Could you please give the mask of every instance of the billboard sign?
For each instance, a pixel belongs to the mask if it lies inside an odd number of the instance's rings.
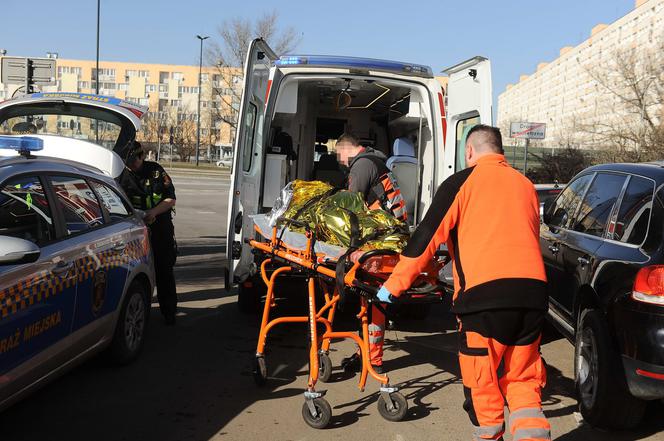
[[[519,122],[513,122],[510,126],[510,138],[531,139],[545,139],[546,125],[545,123]]]

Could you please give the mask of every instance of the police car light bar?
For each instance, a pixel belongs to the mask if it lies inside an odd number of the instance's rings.
[[[417,76],[426,77],[433,77],[433,73],[430,67],[421,65],[384,60],[354,57],[328,56],[300,56],[297,55],[293,56],[283,56],[275,62],[276,65],[284,67],[305,65],[310,66],[324,66],[344,68],[359,68],[371,70],[376,70],[400,73],[405,73]]]
[[[0,149],[9,149],[17,151],[20,155],[28,155],[32,152],[43,150],[43,140],[37,137],[25,136],[4,136],[0,135]]]

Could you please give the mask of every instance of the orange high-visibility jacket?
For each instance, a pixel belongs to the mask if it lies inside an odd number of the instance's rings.
[[[511,308],[547,309],[545,272],[539,245],[539,203],[534,186],[527,178],[510,166],[502,154],[491,154],[481,157],[475,166],[456,173],[442,183],[435,195],[426,215],[415,231],[392,274],[384,285],[395,297],[410,287],[413,281],[427,269],[440,245],[446,243],[454,261],[454,277],[455,289],[453,311],[460,314],[492,309]]]

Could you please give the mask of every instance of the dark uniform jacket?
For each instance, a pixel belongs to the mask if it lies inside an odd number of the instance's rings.
[[[396,297],[409,287],[422,271],[426,271],[440,245],[446,243],[454,260],[454,275],[455,289],[453,311],[460,314],[496,309],[513,308],[546,309],[547,304],[545,271],[539,245],[539,204],[534,186],[528,179],[509,165],[502,154],[493,154],[482,157],[475,166],[456,173],[441,184],[424,219],[415,231],[392,274],[384,285]]]
[[[363,152],[354,157],[350,163],[350,168],[348,180],[348,190],[356,192],[362,193],[368,205],[371,205],[375,200],[375,196],[372,195],[371,190],[380,180],[379,178],[389,171],[385,163],[388,158],[381,152],[368,147]]]
[[[144,161],[142,168],[138,172],[134,172],[126,167],[119,179],[120,184],[129,198],[133,207],[144,211],[155,207],[162,199],[176,199],[175,190],[171,178],[158,163],[150,161]],[[152,229],[172,226],[172,219],[171,210],[157,216],[154,223],[150,226]]]

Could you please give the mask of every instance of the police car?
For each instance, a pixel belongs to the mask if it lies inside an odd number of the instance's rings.
[[[30,391],[52,379],[92,355],[106,350],[114,361],[123,364],[135,359],[143,346],[154,281],[154,274],[148,231],[139,214],[135,213],[115,179],[124,167],[118,153],[130,143],[140,126],[141,109],[114,98],[77,94],[34,94],[27,97],[0,103],[0,408],[6,407]]]

